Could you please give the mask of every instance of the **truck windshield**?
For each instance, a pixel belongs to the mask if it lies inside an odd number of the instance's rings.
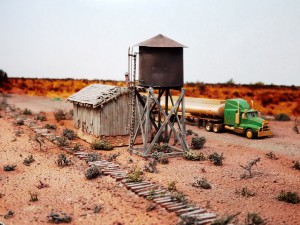
[[[253,117],[257,117],[258,115],[258,113],[256,112],[248,112],[247,115],[248,118]]]

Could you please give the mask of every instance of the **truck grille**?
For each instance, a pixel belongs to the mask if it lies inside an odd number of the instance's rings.
[[[269,122],[263,122],[262,131],[269,131],[270,129]]]

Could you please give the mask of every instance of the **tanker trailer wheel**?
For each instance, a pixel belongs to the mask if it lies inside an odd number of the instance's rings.
[[[219,124],[213,124],[212,130],[216,133],[219,133],[221,130],[221,125]]]
[[[213,124],[209,122],[207,122],[205,126],[206,131],[208,131],[208,132],[212,131]]]
[[[247,138],[249,139],[253,139],[254,137],[254,133],[252,129],[247,129],[245,133]]]

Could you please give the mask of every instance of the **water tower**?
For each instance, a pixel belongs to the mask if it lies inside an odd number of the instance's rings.
[[[130,87],[132,98],[131,102],[132,106],[132,115],[130,129],[130,140],[129,149],[133,152],[145,156],[151,155],[153,147],[157,144],[162,143],[169,146],[173,150],[170,154],[180,154],[188,148],[186,141],[185,118],[184,96],[185,92],[183,88],[184,81],[183,60],[183,49],[185,46],[163,35],[160,34],[140,43],[129,49],[128,56],[128,72],[131,78]],[[138,79],[136,79],[136,63],[138,57],[139,70]],[[179,97],[172,97],[172,90],[180,91]],[[138,47],[138,52],[133,53],[134,47]],[[140,141],[136,144],[138,137],[140,135]]]

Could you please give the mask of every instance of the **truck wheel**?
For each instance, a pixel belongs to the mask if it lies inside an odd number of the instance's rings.
[[[221,128],[220,124],[213,124],[213,127],[212,128],[215,133],[219,133],[221,129]]]
[[[207,122],[205,126],[206,131],[210,132],[211,130],[212,132],[212,127],[213,127],[212,123],[208,122]]]
[[[254,133],[252,129],[247,129],[245,133],[247,138],[249,139],[253,139],[254,137]]]

